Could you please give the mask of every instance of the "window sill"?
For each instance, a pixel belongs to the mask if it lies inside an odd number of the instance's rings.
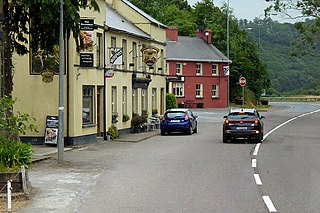
[[[97,124],[89,123],[88,124],[84,124],[83,123],[82,128],[86,128],[95,127],[96,125]]]
[[[219,99],[219,97],[212,97],[212,99]]]

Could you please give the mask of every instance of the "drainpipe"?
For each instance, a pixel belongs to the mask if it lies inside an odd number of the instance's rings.
[[[103,115],[104,113],[103,120],[103,136],[104,140],[107,140],[107,136],[106,123],[106,91],[107,93],[106,84],[106,80],[105,76],[106,68],[106,40],[105,36],[106,34],[106,30],[104,29],[103,37],[104,41],[103,44],[104,42],[104,51],[103,55],[104,55],[103,59],[104,67],[104,73],[103,71],[104,75],[103,77],[104,79],[104,85],[103,102]]]

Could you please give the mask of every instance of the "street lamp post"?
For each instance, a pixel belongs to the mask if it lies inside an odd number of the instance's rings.
[[[229,61],[229,52],[230,46],[229,46],[230,41],[228,40],[230,40],[229,29],[229,0],[227,2],[227,57]],[[229,72],[228,78],[227,95],[228,96],[227,99],[227,107],[229,107],[230,103],[230,88],[229,90],[230,85],[229,81],[230,79],[229,77],[231,72],[230,67],[230,62],[228,62],[228,66]]]
[[[59,89],[59,106],[58,110],[59,114],[59,119],[58,138],[58,164],[62,164],[64,160],[63,158],[64,148],[64,44],[63,15],[63,0],[59,0],[60,6],[60,18],[59,39]]]

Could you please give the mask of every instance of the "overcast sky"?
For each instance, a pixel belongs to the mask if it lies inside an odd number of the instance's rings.
[[[233,8],[233,13],[237,19],[243,19],[252,20],[256,17],[260,17],[262,20],[264,17],[264,9],[271,5],[271,1],[269,2],[264,1],[266,0],[229,0],[229,5],[232,10]],[[276,15],[275,17],[274,14],[271,18],[280,22],[288,22],[292,23],[293,21],[280,15]],[[216,6],[221,7],[223,4],[228,2],[228,0],[213,0],[213,2]],[[189,5],[193,5],[200,0],[188,0]]]

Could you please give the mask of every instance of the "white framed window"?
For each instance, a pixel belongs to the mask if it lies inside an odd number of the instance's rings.
[[[132,113],[138,113],[138,90],[136,89],[132,89]]]
[[[216,64],[212,64],[212,75],[218,75],[218,65]]]
[[[202,64],[201,63],[197,63],[196,66],[196,75],[202,75]]]
[[[95,94],[95,87],[93,86],[83,86],[83,91],[82,110],[82,121],[83,125],[93,124],[95,115],[94,112],[94,105],[95,98],[94,100]]]
[[[147,111],[148,107],[148,96],[147,89],[142,89],[141,92],[141,102],[142,110]]]
[[[97,33],[97,40],[96,44],[97,56],[97,67],[103,67],[103,51],[104,51],[103,47],[103,43],[102,34],[101,33]]]
[[[123,68],[126,69],[129,67],[126,65],[128,65],[127,61],[128,63],[127,54],[127,40],[123,39],[122,41],[123,53]]]
[[[184,84],[182,83],[174,83],[173,86],[173,94],[177,97],[183,97],[184,95]]]
[[[112,113],[117,113],[117,88],[116,86],[112,86],[112,90],[111,105]]]
[[[116,37],[113,37],[112,35],[111,40],[111,47],[115,48],[116,46]]]
[[[182,64],[180,63],[176,63],[176,75],[182,75]]]
[[[157,88],[152,88],[152,109],[156,109],[157,107]]]
[[[196,84],[196,98],[203,98],[203,85],[201,84]]]
[[[218,91],[219,93],[219,85],[217,84],[213,85],[212,86],[212,98],[218,98],[219,96]]]
[[[125,86],[123,86],[122,95],[122,110],[123,114],[127,114],[127,107],[128,109],[127,104],[127,87]]]

